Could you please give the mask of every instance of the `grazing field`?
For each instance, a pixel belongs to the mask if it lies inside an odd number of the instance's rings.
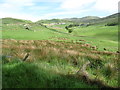
[[[118,25],[112,26],[106,26],[102,24],[98,24],[87,26],[77,26],[70,28],[73,30],[72,33],[68,33],[68,31],[65,27],[71,24],[73,24],[72,21],[66,22],[62,25],[51,25],[55,22],[60,22],[56,19],[45,21],[46,23],[41,24],[44,20],[38,23],[38,22],[34,23],[29,21],[19,20],[14,19],[10,22],[11,18],[5,20],[3,23],[2,30],[2,40],[0,40],[2,44],[2,68],[3,68],[2,72],[3,88],[105,88],[103,87],[110,88],[118,88],[118,70],[119,72],[118,63],[118,56],[120,52],[118,50]],[[24,24],[28,24],[31,26],[26,28]],[[51,20],[52,24],[49,24]]]
[[[3,57],[3,88],[10,88],[8,87],[16,88],[14,87],[20,88],[29,87],[33,88],[38,87],[38,88],[43,87],[45,88],[50,87],[54,88],[56,87],[83,88],[89,88],[108,87],[119,87],[117,86],[118,80],[118,76],[117,61],[118,63],[117,55],[119,54],[105,51],[104,52],[100,51],[92,50],[90,48],[83,44],[77,43],[74,44],[69,42],[70,43],[62,42],[58,42],[47,40],[11,40],[7,39],[9,40],[4,40],[2,41],[3,45],[3,54],[2,59]],[[29,56],[26,61],[22,61],[28,52]],[[86,64],[89,63],[88,65]]]
[[[98,47],[98,51],[99,50],[103,51],[104,49],[102,48],[106,48],[109,52],[110,51],[116,52],[118,49],[118,26],[97,26],[81,27],[77,27],[73,29],[73,33],[68,33],[64,26],[59,25],[46,28],[41,26],[34,25],[31,29],[32,30],[25,30],[24,27],[17,25],[19,26],[10,27],[12,26],[5,27],[7,26],[3,26],[3,39],[7,39],[12,38],[10,39],[27,40],[49,40],[66,41],[70,41],[72,40],[76,42],[77,39],[77,42],[80,42],[88,44],[92,44],[94,46]]]

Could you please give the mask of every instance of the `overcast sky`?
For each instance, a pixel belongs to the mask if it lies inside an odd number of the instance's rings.
[[[87,16],[97,16],[102,17],[107,16],[111,14],[117,13],[118,11],[118,4],[119,0],[0,0],[0,18],[6,17],[10,17],[22,19],[26,19],[30,20],[35,21],[42,19],[62,18],[82,17]]]

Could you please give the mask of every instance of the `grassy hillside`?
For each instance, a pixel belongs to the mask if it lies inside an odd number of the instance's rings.
[[[47,23],[45,24],[54,23],[64,23],[62,22],[67,23],[72,23],[72,22],[67,20],[61,19],[52,19],[48,20],[40,20],[35,23]]]
[[[120,14],[118,13],[111,15],[101,18],[100,18],[96,16],[88,16],[81,18],[68,18],[64,20],[67,20],[72,21],[78,23],[89,23],[95,25],[106,25],[108,23],[118,23],[118,17]]]
[[[87,17],[77,18],[68,18],[64,19],[75,23],[89,23],[91,21],[99,19],[99,17],[95,16],[85,16]]]
[[[91,22],[95,25],[85,26],[75,26],[70,28],[74,31],[72,33],[68,33],[68,30],[64,29],[67,26],[74,23],[74,21],[64,20],[59,19],[45,20],[41,20],[35,23],[27,21],[17,19],[5,18],[3,20],[2,30],[2,48],[3,46],[2,52],[3,82],[3,88],[101,88],[105,87],[116,88],[118,87],[118,57],[119,53],[118,48],[118,25],[112,26],[104,26],[108,23],[114,22],[117,18],[117,14],[103,18],[93,17],[84,17],[85,22]],[[28,24],[29,28],[25,28],[24,24]],[[64,24],[51,24],[52,23],[66,23]]]
[[[62,41],[66,41],[68,42],[73,40],[73,42],[80,42],[90,44],[93,46],[94,46],[98,47],[98,50],[102,50],[103,52],[103,48],[105,48],[109,51],[117,52],[116,51],[118,50],[118,27],[116,26],[96,26],[82,27],[78,27],[74,28],[72,33],[70,35],[68,32],[64,27],[65,26],[57,25],[50,27],[47,28],[42,26],[32,25],[31,30],[27,30],[23,27],[25,26],[21,26],[17,25],[19,26],[11,26],[13,27],[9,26],[3,26],[3,39],[9,39],[9,38],[13,39],[17,39],[21,40],[19,39],[28,40],[49,40]]]
[[[98,19],[94,21],[94,20],[90,22],[96,25],[98,24],[101,25],[106,25],[108,23],[118,23],[118,17],[120,14],[120,13],[116,13],[116,14],[111,15]]]
[[[28,20],[24,20],[12,18],[7,17],[9,18],[2,18],[2,23],[5,24],[14,24],[27,23],[32,23],[32,21]]]
[[[26,87],[33,88],[63,88],[61,87],[68,88],[88,88],[109,87],[117,87],[117,82],[118,84],[117,77],[118,77],[117,70],[117,55],[116,53],[106,52],[102,52],[94,50],[90,50],[90,48],[85,45],[79,43],[75,43],[69,42],[70,43],[62,42],[58,42],[47,40],[11,40],[7,39],[9,40],[3,40],[3,56],[2,54],[3,62],[3,88],[10,88],[8,87],[15,88],[28,88]],[[29,56],[26,61],[22,61],[28,52]]]

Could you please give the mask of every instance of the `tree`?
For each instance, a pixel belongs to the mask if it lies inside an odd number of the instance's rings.
[[[67,30],[68,30],[69,33],[72,33],[73,30],[70,28],[69,29],[67,25],[65,28]]]
[[[68,29],[68,32],[71,33],[72,33],[73,30],[72,29]]]
[[[114,26],[119,24],[116,22],[111,22],[113,23],[108,23],[104,26]]]
[[[67,26],[64,28],[68,30],[68,26]]]

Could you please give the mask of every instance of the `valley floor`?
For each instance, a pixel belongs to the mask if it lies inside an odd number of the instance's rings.
[[[118,56],[120,52],[118,50],[118,27],[116,26],[111,26],[97,25],[85,27],[73,27],[73,32],[69,34],[65,27],[68,24],[62,25],[58,25],[46,26],[40,25],[36,23],[30,23],[31,27],[30,30],[25,29],[22,24],[3,24],[3,30],[0,30],[0,33],[2,33],[2,40],[0,40],[2,44],[2,65],[3,71],[2,69],[3,77],[3,88],[100,88],[104,87],[117,88],[118,86]]]

